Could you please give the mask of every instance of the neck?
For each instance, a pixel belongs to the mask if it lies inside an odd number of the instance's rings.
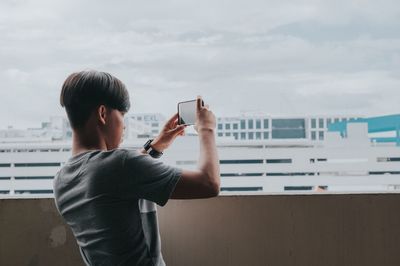
[[[93,150],[107,150],[107,145],[105,140],[97,129],[91,130],[86,129],[88,128],[82,128],[84,129],[80,129],[74,130],[73,134],[72,147],[72,155],[74,156],[86,151]]]

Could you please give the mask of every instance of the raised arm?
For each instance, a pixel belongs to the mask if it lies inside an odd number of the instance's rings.
[[[183,170],[180,178],[171,197],[174,199],[189,199],[215,197],[219,194],[220,186],[220,179],[219,160],[216,147],[215,136],[216,119],[213,113],[209,110],[208,106],[202,106],[202,99],[198,97],[197,102],[196,123],[195,128],[199,134],[200,146],[200,156],[198,164],[198,170],[193,171],[187,170]],[[185,125],[178,125],[178,114],[175,115],[169,119],[159,136],[151,142],[151,147],[157,151],[162,152],[168,148],[179,135],[184,135]],[[141,153],[147,153],[143,148]]]
[[[216,120],[214,114],[209,110],[207,106],[203,107],[201,103],[202,101],[199,96],[197,99],[197,110],[196,125],[195,127],[199,135],[200,149],[200,156],[198,166],[198,170],[196,171],[183,170],[182,175],[176,186],[171,198],[176,199],[189,199],[215,197],[219,194],[220,186],[220,176],[219,161],[215,139],[215,134]]]

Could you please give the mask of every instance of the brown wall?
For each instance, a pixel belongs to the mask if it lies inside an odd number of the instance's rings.
[[[400,210],[400,195],[324,195],[302,196],[259,196],[221,197],[207,200],[179,201],[170,201],[165,208],[159,208],[160,226],[163,242],[163,252],[167,265],[181,266],[234,265],[303,265],[307,266],[318,265],[360,265],[365,266],[400,265]],[[33,265],[82,265],[75,242],[69,230],[61,221],[54,206],[52,198],[39,200],[0,200],[0,266]]]

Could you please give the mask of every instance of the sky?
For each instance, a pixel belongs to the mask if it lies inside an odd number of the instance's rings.
[[[1,0],[0,6],[0,130],[12,126],[19,128],[37,127],[52,116],[65,115],[59,103],[59,95],[63,81],[72,72],[89,69],[109,72],[123,81],[129,89],[132,106],[130,113],[154,112],[170,117],[175,111],[177,103],[200,95],[217,116],[237,116],[245,112],[284,116],[323,115],[353,115],[370,116],[400,113],[400,1],[352,0],[288,1],[250,0],[242,1],[228,0],[149,0],[143,1],[121,0],[110,1],[98,0],[26,0]]]

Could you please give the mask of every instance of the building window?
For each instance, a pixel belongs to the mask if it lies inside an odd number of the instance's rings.
[[[263,173],[221,173],[220,176],[223,177],[234,177],[251,176],[262,176],[265,174]]]
[[[278,172],[272,173],[268,172],[270,173],[266,173],[266,176],[314,176],[315,174],[316,173],[310,172]]]
[[[227,191],[225,192],[242,191],[262,191],[263,189],[263,187],[221,187],[221,192]]]
[[[258,119],[256,121],[256,129],[261,129],[261,121],[262,120]]]
[[[220,164],[263,164],[263,160],[261,159],[246,159],[242,160],[220,160]]]
[[[312,118],[314,119],[311,119],[311,128],[316,128],[316,119]]]
[[[266,162],[268,164],[272,164],[287,163],[292,163],[292,159],[267,159]]]
[[[218,129],[221,130],[223,129],[223,125],[222,124],[218,124]]]
[[[377,160],[377,162],[400,162],[400,157],[378,157]]]
[[[238,133],[236,132],[234,133],[233,134],[234,138],[237,139],[238,139]]]
[[[15,163],[15,167],[56,167],[61,166],[61,163]]]
[[[374,172],[369,172],[369,175],[383,175],[387,174],[394,175],[399,175],[400,173],[400,171],[372,171]],[[1,180],[1,176],[0,178]]]
[[[337,123],[341,120],[338,118],[334,118],[334,122]]]
[[[287,191],[308,191],[313,190],[313,186],[284,186],[284,190]]]
[[[251,140],[254,139],[254,133],[253,132],[249,132],[249,137],[247,138]]]
[[[230,124],[225,124],[225,129],[230,130]]]
[[[221,137],[223,136],[223,133],[218,133],[218,136]]]
[[[241,134],[241,139],[246,139],[246,134],[247,133],[243,132]]]
[[[319,128],[324,128],[324,119],[320,118],[319,121]]]
[[[332,122],[331,118],[328,118],[327,121],[327,126],[329,126]]]
[[[272,122],[272,139],[305,139],[306,137],[305,124],[305,119],[273,119]]]
[[[323,131],[319,131],[319,140],[324,140],[324,132]]]
[[[264,119],[264,129],[268,129],[269,127],[269,120],[268,119]]]
[[[256,139],[261,139],[261,132],[256,132]]]
[[[249,129],[253,129],[254,127],[254,125],[253,120],[248,120],[248,127]]]
[[[241,127],[241,129],[246,129],[246,120],[242,120],[240,121]]]
[[[316,133],[317,132],[313,131],[311,133],[311,138],[312,140],[316,140]]]
[[[231,133],[226,133],[225,136],[230,137],[231,135]]]
[[[234,124],[233,125],[233,129],[236,130],[238,129],[238,124],[236,123]]]
[[[160,125],[157,123],[152,123],[151,126],[154,127],[158,127]]]
[[[264,139],[269,139],[269,132],[263,132]]]
[[[15,194],[26,194],[24,193],[33,194],[52,194],[53,192],[53,190],[15,190]]]
[[[46,179],[52,179],[55,177],[51,176],[15,176],[15,179],[18,180],[28,180],[30,179],[32,180],[43,179],[41,180]]]

